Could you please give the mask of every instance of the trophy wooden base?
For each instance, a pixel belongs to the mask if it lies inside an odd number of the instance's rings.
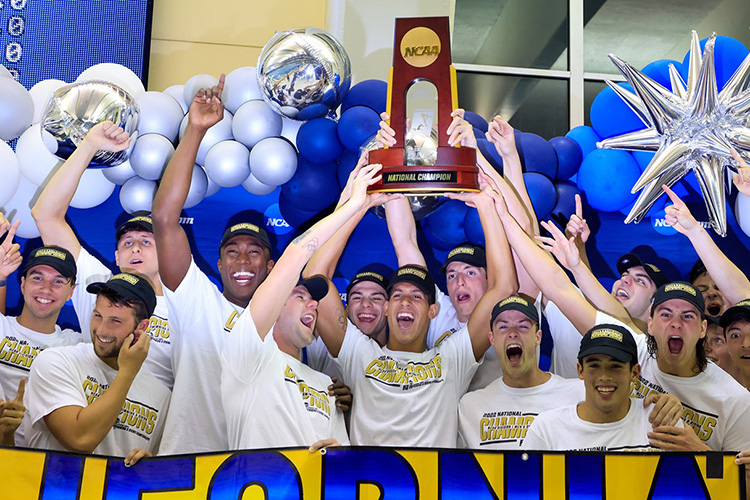
[[[476,152],[473,148],[437,147],[437,165],[404,165],[404,148],[393,147],[393,148],[373,150],[369,155],[370,164],[383,164],[382,179],[368,188],[368,192],[399,192],[409,196],[437,196],[448,192],[467,191],[479,191],[478,176],[478,169],[476,165]]]

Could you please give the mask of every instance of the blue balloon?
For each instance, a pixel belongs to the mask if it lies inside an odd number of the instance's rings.
[[[723,36],[717,36],[715,42],[714,57],[715,59],[714,64],[716,72],[717,88],[721,90],[748,54],[748,48],[744,46],[741,42],[732,38]],[[683,61],[683,67],[681,72],[684,80],[687,81],[688,64],[690,52],[688,51]],[[708,39],[707,38],[700,41],[701,52],[703,50]]]
[[[592,127],[581,125],[583,126],[578,126],[570,130],[565,136],[570,138],[577,142],[581,149],[584,159],[588,154],[597,149],[596,144],[597,142],[601,141],[601,138]]]
[[[555,184],[555,188],[557,195],[557,203],[552,210],[550,214],[560,214],[569,219],[571,215],[575,213],[575,196],[576,194],[580,195],[580,191],[575,183],[568,181],[559,181]]]
[[[485,134],[488,130],[488,123],[483,117],[476,113],[469,111],[465,111],[464,118],[469,123],[474,127],[479,129]]]
[[[525,160],[525,172],[537,172],[545,175],[551,179],[556,176],[558,168],[558,162],[554,147],[546,140],[537,134],[529,133],[523,133],[521,137],[521,142]]]
[[[555,137],[549,140],[555,150],[558,161],[557,179],[568,179],[575,174],[578,170],[582,161],[583,157],[581,149],[577,142],[570,138],[564,137]]]
[[[607,212],[614,212],[622,209],[634,201],[637,197],[630,192],[640,176],[640,168],[631,154],[625,151],[598,149],[585,157],[579,170],[577,180],[579,189],[584,192],[589,205],[594,209]]]
[[[449,250],[461,243],[467,240],[463,225],[468,208],[464,203],[456,200],[449,200],[421,222],[425,236],[432,246],[441,250]]]
[[[680,73],[682,69],[682,63],[674,60],[663,59],[661,60],[653,61],[644,67],[641,71],[644,74],[660,84],[669,90],[673,90],[671,86],[671,80],[669,72],[669,63],[673,64]]]
[[[296,143],[298,150],[303,157],[312,162],[317,163],[325,163],[333,161],[342,153],[343,147],[338,138],[337,133],[337,123],[332,120],[325,118],[317,118],[306,122],[299,128],[296,139]]]
[[[387,83],[384,81],[373,79],[362,81],[351,87],[347,96],[343,102],[341,108],[342,113],[355,106],[365,106],[375,111],[378,115],[386,111],[387,95]]]
[[[358,152],[360,147],[370,138],[378,132],[380,119],[379,114],[367,106],[354,106],[345,111],[340,117],[337,129],[338,138],[345,148],[350,151]]]
[[[525,184],[535,212],[537,216],[538,220],[546,219],[550,214],[557,203],[557,193],[554,185],[550,178],[538,172],[528,172],[523,174]]]
[[[356,166],[358,159],[358,153],[357,153],[346,150],[339,156],[337,163],[338,163],[337,176],[340,189],[343,190],[348,180],[350,174]]]
[[[634,158],[639,166],[641,172],[645,171],[645,170],[653,158],[655,154],[654,152],[633,151],[631,153]]]
[[[646,126],[619,96],[608,85],[596,96],[591,106],[590,117],[593,128],[601,138],[607,138],[645,128]],[[632,92],[633,88],[628,83],[620,83],[619,85]]]
[[[503,165],[502,158],[495,147],[492,143],[485,139],[477,139],[477,145],[479,150],[485,158],[495,169],[497,171],[502,174],[503,170]]]
[[[483,230],[477,209],[473,208],[469,208],[464,219],[464,231],[469,241],[474,244],[485,246],[485,238]]]
[[[287,183],[282,186],[279,196],[279,209],[285,221],[291,226],[295,228],[298,228],[311,219],[317,216],[318,212],[314,211],[301,210],[292,202],[293,195],[290,194],[290,190]]]
[[[301,158],[294,176],[283,186],[286,190],[287,196],[297,209],[316,212],[324,209],[336,202],[340,193],[339,185],[337,176],[338,166],[335,162],[331,162],[323,164],[315,164]]]
[[[486,134],[476,127],[472,127],[473,132],[476,139],[486,139]]]

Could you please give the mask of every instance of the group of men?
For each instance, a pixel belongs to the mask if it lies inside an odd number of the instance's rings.
[[[687,282],[670,281],[659,268],[627,253],[616,264],[621,277],[608,292],[590,271],[584,249],[589,233],[580,202],[566,229],[542,221],[547,236],[542,236],[524,182],[511,126],[495,117],[486,133],[505,163],[502,177],[478,154],[481,192],[448,195],[478,209],[487,247],[464,243],[449,253],[444,266],[448,295],[437,288],[417,244],[416,227],[408,202],[400,195],[368,194],[366,189],[380,179],[380,165],[368,165],[366,153],[352,172],[335,210],[301,234],[277,255],[260,221],[238,220],[228,225],[219,244],[220,290],[196,263],[180,221],[198,148],[207,130],[223,117],[223,76],[216,87],[199,92],[191,104],[184,136],[164,172],[150,214],[134,214],[115,231],[117,275],[82,246],[64,216],[83,173],[97,150],[118,151],[129,147],[130,137],[113,123],[99,123],[51,179],[31,211],[45,246],[33,251],[22,269],[23,312],[16,318],[1,316],[0,373],[1,398],[0,439],[3,444],[121,456],[131,465],[144,456],[274,447],[351,445],[540,450],[750,450],[750,282],[719,249],[672,191],[666,219],[690,239],[701,260]],[[346,290],[347,307],[331,281],[349,237],[368,209],[383,203],[399,267],[390,277],[372,265],[355,274]],[[2,219],[0,230],[8,233],[0,248],[0,286],[22,264],[12,226]],[[471,127],[457,109],[448,130],[451,144],[477,148]],[[539,369],[542,315],[546,316],[554,346],[551,373]],[[55,322],[64,303],[71,298],[83,333],[60,329]],[[394,144],[386,114],[378,138],[382,147]],[[750,463],[750,452],[740,452],[737,463]]]

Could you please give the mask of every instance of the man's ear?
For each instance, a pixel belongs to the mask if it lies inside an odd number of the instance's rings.
[[[428,315],[429,319],[434,319],[437,315],[439,311],[439,306],[436,304],[431,304],[429,308]]]
[[[631,378],[633,381],[637,381],[640,376],[641,371],[641,367],[639,363],[637,363],[632,367],[631,372]]]
[[[115,250],[114,254],[115,258],[115,263],[118,268],[120,267],[119,258],[119,254],[118,250]]]
[[[273,268],[275,264],[275,262],[273,259],[269,259],[267,262],[267,272],[270,273]]]
[[[146,318],[139,322],[136,328],[137,330],[141,330],[145,332],[148,328],[150,320],[150,318]]]
[[[581,361],[577,362],[577,368],[578,378],[582,380],[583,380],[583,365],[579,362]]]
[[[540,345],[541,343],[543,334],[541,329],[538,329],[535,335],[536,336],[536,340],[535,345]]]

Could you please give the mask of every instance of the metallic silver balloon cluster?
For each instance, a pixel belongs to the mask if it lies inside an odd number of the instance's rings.
[[[351,67],[348,55],[339,42],[328,33],[316,27],[278,32],[268,41],[262,50],[257,63],[257,74],[259,86],[264,98],[276,111],[284,116],[298,120],[306,120],[327,115],[338,107],[347,95],[351,82]]]
[[[73,84],[62,87],[54,93],[44,112],[41,127],[52,135],[57,143],[56,155],[63,159],[69,158],[83,140],[90,129],[98,123],[109,120],[121,127],[132,136],[137,129],[139,114],[139,109],[133,97],[120,87],[110,82],[93,80]],[[95,167],[103,167],[119,165],[128,158],[128,150],[117,152],[99,151],[94,157],[90,166]]]
[[[614,55],[609,53],[610,59],[633,87],[635,94],[610,81],[606,82],[639,117],[648,128],[606,139],[596,144],[601,148],[654,152],[654,157],[632,189],[632,193],[642,190],[625,222],[640,222],[657,199],[663,194],[662,185],[672,186],[691,170],[697,177],[713,228],[718,233],[725,237],[727,229],[726,217],[725,184],[729,180],[727,168],[736,170],[736,165],[731,155],[731,148],[735,148],[746,160],[750,160],[750,55],[744,60],[719,93],[717,86],[714,59],[715,33],[708,39],[702,55],[698,36],[693,30],[689,57],[688,80],[686,84],[673,64],[669,66],[672,91],[667,89]]]

